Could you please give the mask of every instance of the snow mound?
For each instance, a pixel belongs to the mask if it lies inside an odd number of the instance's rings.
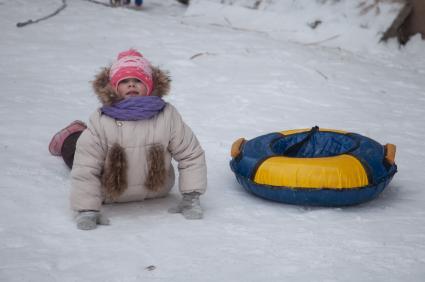
[[[401,7],[399,1],[382,1],[360,0],[352,1],[340,0],[328,1],[324,0],[274,1],[251,1],[245,0],[239,1],[193,0],[185,15],[185,21],[223,26],[231,28],[249,31],[263,32],[275,39],[285,39],[309,45],[317,45],[340,48],[351,51],[360,52],[368,51],[372,52],[376,49],[382,35],[391,24]]]

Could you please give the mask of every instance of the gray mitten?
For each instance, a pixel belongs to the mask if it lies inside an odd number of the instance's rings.
[[[91,230],[96,228],[97,224],[102,225],[109,225],[109,219],[108,219],[102,215],[99,211],[87,210],[82,210],[84,211],[79,211],[76,217],[77,228],[83,230]]]
[[[199,192],[193,192],[189,193],[183,194],[183,197],[180,203],[179,203],[177,207],[171,208],[167,212],[174,213],[182,213],[183,216],[187,219],[202,219],[203,217],[203,212],[201,207],[199,198],[200,194]]]

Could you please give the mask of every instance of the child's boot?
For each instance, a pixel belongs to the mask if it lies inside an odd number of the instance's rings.
[[[49,147],[49,151],[52,155],[57,156],[61,156],[61,150],[65,139],[70,135],[77,132],[81,132],[88,127],[86,125],[83,121],[76,120],[55,134],[50,142]]]

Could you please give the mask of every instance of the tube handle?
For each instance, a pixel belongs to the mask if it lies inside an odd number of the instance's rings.
[[[384,146],[385,150],[385,158],[388,163],[392,165],[395,163],[396,145],[388,143]]]
[[[244,138],[240,138],[233,142],[233,143],[231,147],[231,151],[230,154],[232,158],[235,158],[240,154],[242,146],[246,141]]]

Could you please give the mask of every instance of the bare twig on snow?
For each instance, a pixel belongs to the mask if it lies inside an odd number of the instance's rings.
[[[53,13],[41,18],[34,20],[31,19],[25,22],[19,22],[15,25],[18,27],[23,27],[30,24],[34,24],[39,22],[50,18],[56,15],[67,7],[67,5],[66,0],[62,0],[62,5],[55,11]]]
[[[209,56],[211,55],[215,55],[217,54],[206,52],[200,52],[202,53],[198,53],[190,57],[190,60],[192,60],[198,57],[205,55]]]

